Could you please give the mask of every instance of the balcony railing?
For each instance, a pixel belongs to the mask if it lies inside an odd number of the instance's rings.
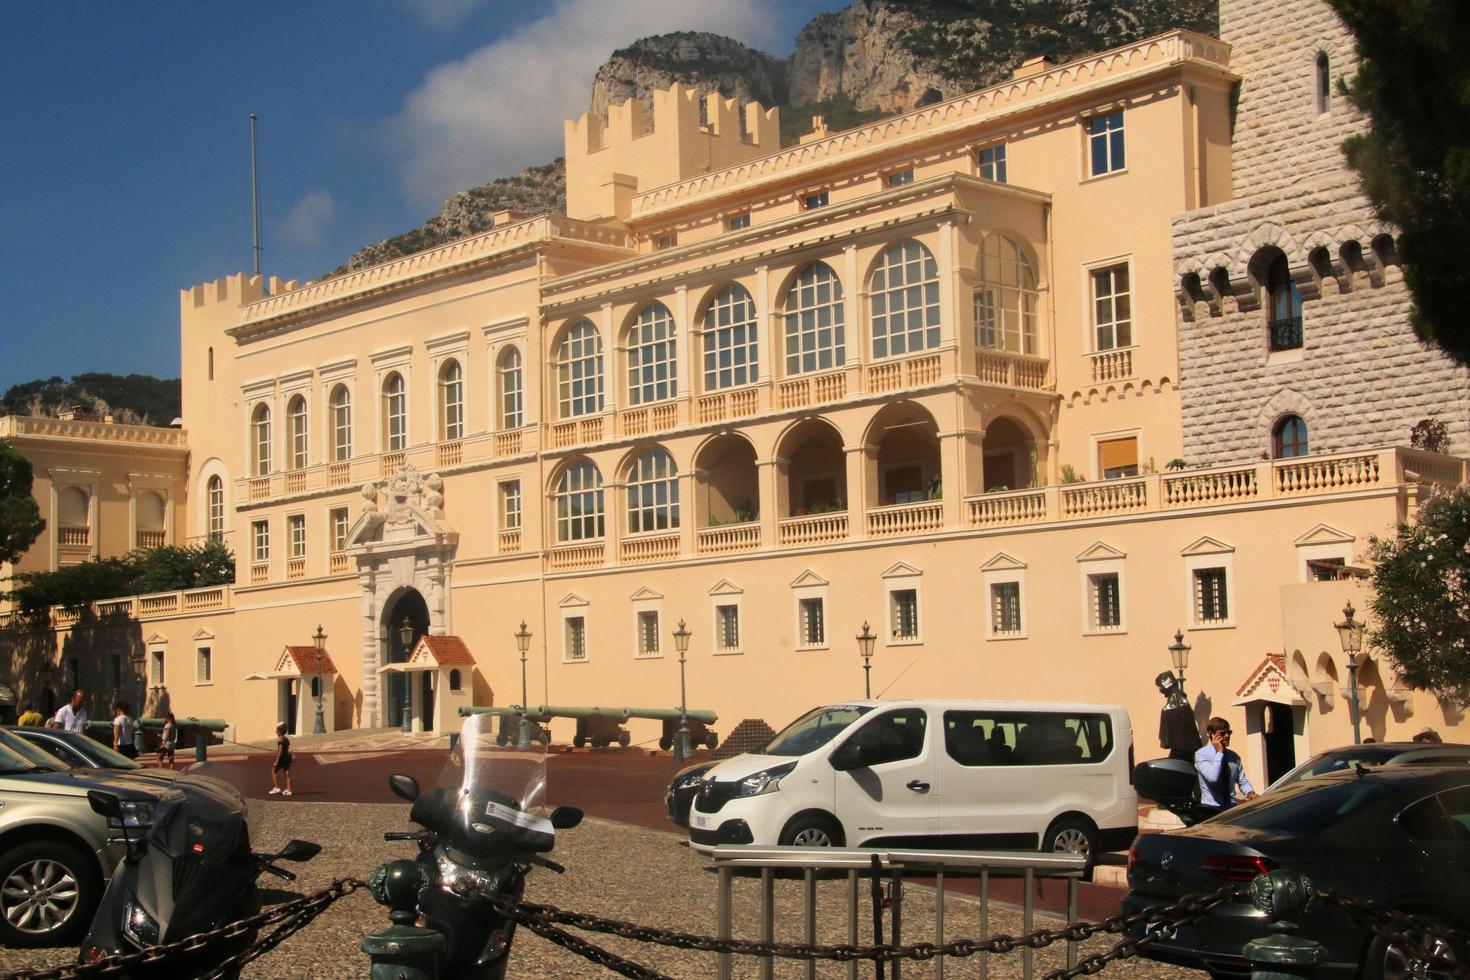
[[[137,533],[137,547],[141,549],[152,549],[164,546],[166,542],[166,531],[154,529],[144,530],[140,529]]]
[[[396,473],[398,469],[406,463],[407,457],[406,451],[401,450],[382,453],[379,458],[379,476],[390,476]]]
[[[289,471],[284,474],[284,492],[288,494],[304,492],[307,487],[307,472],[303,469]]]
[[[847,373],[841,370],[826,373],[799,377],[779,382],[777,386],[777,408],[782,409],[800,408],[815,404],[823,404],[839,400],[847,395]]]
[[[757,388],[743,388],[708,394],[700,397],[696,403],[696,421],[702,424],[752,416],[757,413],[759,401]]]
[[[289,580],[298,580],[305,577],[306,562],[304,557],[294,557],[288,559],[286,569],[286,578]]]
[[[327,468],[328,480],[328,485],[334,487],[349,484],[351,477],[351,461],[338,461],[328,464]]]
[[[868,365],[866,371],[866,390],[871,393],[881,393],[931,384],[939,380],[942,370],[942,358],[937,353]]]
[[[268,499],[271,494],[271,481],[268,476],[249,479],[248,492],[249,501],[256,501]]]
[[[349,566],[348,559],[348,555],[342,552],[332,552],[329,556],[329,561],[328,566],[329,574],[343,574],[347,572]]]
[[[1133,347],[1126,347],[1095,352],[1089,355],[1091,363],[1091,379],[1094,384],[1133,378]]]
[[[512,554],[520,552],[521,546],[522,532],[520,528],[510,528],[499,531],[499,551],[503,554]]]
[[[582,544],[560,545],[550,550],[547,556],[547,565],[550,570],[559,571],[578,570],[599,567],[604,563],[605,541],[596,541]]]
[[[61,526],[58,530],[58,544],[63,547],[88,547],[90,540],[90,526]]]
[[[869,508],[867,512],[867,532],[870,537],[883,537],[929,533],[944,529],[943,501],[934,500]]]
[[[698,529],[696,549],[700,555],[724,555],[758,550],[761,543],[761,526],[759,522],[740,523]]]
[[[1113,480],[1083,485],[1063,487],[1061,495],[1062,515],[1065,519],[1129,512],[1143,509],[1147,505],[1146,484],[1140,480]]]
[[[496,458],[500,458],[518,454],[522,451],[523,442],[522,435],[522,430],[518,429],[499,431],[494,434],[493,445],[493,453]]]
[[[677,404],[669,402],[650,406],[628,409],[618,413],[618,430],[621,435],[635,436],[670,430],[678,425],[678,415]]]
[[[1046,520],[1048,510],[1045,492],[1041,490],[1020,490],[1015,491],[991,493],[967,499],[966,521],[970,527],[983,527],[1017,525]]]
[[[439,467],[446,467],[459,465],[463,458],[463,444],[459,439],[438,444],[436,448],[436,462]]]
[[[680,547],[680,535],[678,531],[625,537],[620,543],[619,556],[621,563],[634,564],[671,560],[679,557]]]
[[[835,542],[846,540],[849,534],[848,512],[842,511],[817,515],[796,517],[783,519],[778,522],[778,542],[783,548]]]
[[[228,609],[232,604],[231,588],[227,586],[216,586],[193,590],[125,597],[96,602],[90,606],[90,614],[97,619],[120,617],[139,619],[184,614],[202,613]],[[66,627],[74,624],[84,617],[84,609],[78,608],[51,607],[48,617],[53,627]],[[13,619],[14,613],[0,611],[0,626]]]
[[[261,584],[269,581],[269,562],[253,562],[250,568],[250,580],[251,584]]]
[[[1377,454],[1322,459],[1299,457],[1274,461],[1275,495],[1286,496],[1338,491],[1377,485],[1380,477],[1380,462]]]
[[[976,376],[982,383],[1033,390],[1044,390],[1052,387],[1049,377],[1051,364],[1046,357],[1020,354],[990,349],[976,350]]]
[[[554,449],[597,442],[604,438],[605,428],[604,416],[599,415],[566,420],[550,424],[549,446]]]

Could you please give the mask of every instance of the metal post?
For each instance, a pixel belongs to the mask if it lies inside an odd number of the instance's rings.
[[[1252,980],[1309,980],[1317,975],[1317,967],[1326,960],[1326,949],[1316,941],[1294,935],[1298,928],[1296,921],[1308,911],[1316,901],[1316,888],[1306,875],[1286,869],[1278,869],[1251,881],[1251,899],[1256,908],[1274,920],[1269,923],[1270,934],[1246,943],[1243,952],[1250,964]]]
[[[1357,674],[1359,667],[1357,657],[1361,653],[1366,623],[1355,619],[1355,611],[1350,600],[1343,609],[1344,621],[1333,624],[1338,634],[1342,649],[1348,658],[1348,668],[1350,676],[1351,717],[1355,745],[1361,743],[1360,722],[1360,712],[1358,700]]]
[[[871,699],[871,659],[873,655],[876,635],[872,633],[868,623],[864,621],[861,631],[856,637],[863,663],[863,667],[865,674],[865,699]]]
[[[763,867],[760,872],[761,901],[760,922],[760,932],[761,940],[768,943],[774,941],[774,873],[771,867]],[[761,980],[772,980],[774,973],[774,957],[766,956],[761,959],[760,972]]]
[[[815,945],[817,932],[816,887],[815,868],[807,867],[803,873],[803,941],[809,945]],[[807,980],[817,980],[816,959],[811,959],[804,962],[804,975]]]
[[[523,620],[515,636],[520,656],[522,672],[522,711],[519,717],[517,747],[518,751],[528,751],[531,747],[530,721],[527,716],[529,711],[527,680],[527,654],[531,634]]]
[[[1350,676],[1351,716],[1354,744],[1361,744],[1359,692],[1357,678],[1360,667],[1357,658],[1357,653],[1349,653],[1348,670]]]
[[[1035,875],[1034,869],[1028,866],[1024,873],[1024,885],[1025,893],[1023,901],[1023,932],[1028,934],[1034,930],[1034,913],[1035,895],[1034,891]],[[1034,949],[1028,946],[1024,948],[1022,957],[1023,963],[1023,980],[1032,980],[1034,973]]]
[[[196,732],[195,749],[195,762],[207,762],[207,734],[202,731]]]
[[[686,694],[686,676],[685,672],[686,654],[691,633],[686,626],[685,621],[681,619],[674,634],[676,649],[679,656],[680,678],[680,712],[679,727],[675,742],[675,761],[680,764],[686,760],[690,752]]]
[[[718,869],[718,879],[719,885],[716,914],[718,939],[726,940],[730,939],[732,930],[731,899],[733,868],[721,865]],[[717,980],[731,980],[732,954],[725,952],[717,954]]]
[[[313,734],[325,734],[326,730],[324,718],[324,696],[322,663],[325,652],[325,645],[326,635],[319,623],[313,638],[316,651],[317,682],[316,687],[316,709]]]
[[[412,732],[412,678],[410,672],[404,670],[402,674],[403,694],[400,730],[405,733]],[[411,658],[414,636],[414,630],[409,618],[405,616],[398,630],[403,652],[403,659],[405,663]]]
[[[435,980],[439,975],[439,964],[446,951],[446,940],[438,931],[416,927],[418,893],[423,881],[416,861],[404,859],[380,866],[370,876],[368,888],[379,903],[390,907],[389,917],[394,925],[362,941],[362,948],[372,959],[371,980]]]

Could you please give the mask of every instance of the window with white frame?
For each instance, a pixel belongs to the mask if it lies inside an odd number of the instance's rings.
[[[1196,567],[1192,572],[1194,600],[1194,620],[1196,624],[1207,625],[1221,624],[1229,621],[1229,606],[1227,586],[1227,569],[1223,566]]]
[[[1131,302],[1129,268],[1125,263],[1091,270],[1089,276],[1091,287],[1095,351],[1104,351],[1132,346],[1131,327]]]
[[[382,414],[384,422],[383,437],[383,450],[389,452],[396,452],[406,449],[408,441],[406,384],[402,375],[395,371],[390,373],[384,381],[382,389]]]
[[[758,331],[756,306],[748,291],[735,282],[718,291],[705,310],[703,340],[704,387],[707,392],[755,383],[758,378]]]
[[[220,542],[224,540],[225,520],[224,491],[222,479],[218,476],[211,476],[207,483],[207,534],[210,541]]]
[[[556,536],[558,542],[600,539],[604,536],[604,494],[599,470],[590,460],[579,460],[568,465],[561,477],[555,494]]]
[[[669,310],[662,303],[654,302],[642,308],[629,329],[627,357],[629,403],[634,406],[671,399],[677,395],[677,350],[674,320]]]
[[[1009,238],[997,232],[986,236],[980,250],[980,283],[974,294],[974,311],[977,345],[986,348],[1030,355],[1038,354],[1037,303],[1037,287],[1034,269],[1022,248]]]
[[[654,448],[640,455],[635,461],[630,471],[627,486],[628,520],[628,532],[633,534],[679,528],[679,490],[677,469],[671,456],[662,448]]]
[[[1018,636],[1022,633],[1023,629],[1020,582],[1015,581],[993,582],[990,587],[990,598],[992,629],[994,635],[1003,637]]]
[[[786,374],[793,376],[841,367],[845,360],[844,309],[842,285],[837,275],[825,262],[815,262],[805,267],[798,273],[787,294],[785,309]]]
[[[520,479],[501,481],[500,488],[500,509],[501,529],[506,530],[520,529],[522,520],[522,508],[521,485]]]
[[[345,549],[350,528],[350,513],[348,507],[332,508],[329,513],[329,519],[331,530],[331,551],[340,552]]]
[[[637,645],[637,655],[641,657],[657,657],[660,653],[659,624],[659,612],[655,610],[641,610],[636,613]]]
[[[805,193],[801,199],[803,210],[811,210],[827,206],[829,202],[829,192],[824,189]]]
[[[725,224],[727,231],[731,231],[742,230],[750,227],[751,219],[750,212],[746,211],[727,216]]]
[[[896,641],[915,640],[919,639],[919,597],[917,588],[891,588],[888,593],[889,603],[889,629],[891,639]]]
[[[917,241],[910,240],[892,245],[882,252],[873,271],[869,285],[870,317],[874,358],[898,356],[937,347],[939,343],[939,280],[936,262],[928,249]]]
[[[1121,577],[1117,571],[1102,571],[1087,575],[1089,628],[1093,631],[1115,631],[1120,629],[1122,624],[1121,607]]]
[[[1355,541],[1353,536],[1324,524],[1319,524],[1295,541],[1299,562],[1300,582],[1335,581],[1343,577],[1346,567],[1351,563]]]
[[[458,360],[448,359],[441,369],[439,377],[439,405],[440,441],[452,441],[462,439],[464,430],[463,401],[463,372]]]
[[[913,167],[908,167],[891,171],[884,175],[884,182],[886,187],[893,188],[902,186],[912,184],[915,178]]]
[[[1186,619],[1191,629],[1229,628],[1235,626],[1236,605],[1234,591],[1233,548],[1211,537],[1203,537],[1181,552],[1184,559],[1186,582]]]
[[[150,650],[150,676],[151,684],[156,687],[161,687],[165,685],[165,651],[161,649]]]
[[[196,649],[196,684],[204,685],[212,683],[212,648],[207,646],[201,646]]]
[[[123,679],[121,654],[113,653],[108,656],[109,669],[108,674],[109,683],[108,687],[114,691],[118,691],[122,687]]]
[[[564,619],[564,658],[569,661],[581,661],[587,658],[586,636],[586,618],[582,615],[567,615]]]
[[[290,467],[294,470],[305,469],[309,464],[308,410],[305,396],[295,395],[288,404],[287,416],[288,428],[288,440],[290,447]]]
[[[1023,638],[1027,635],[1025,573],[1026,565],[1003,553],[997,555],[982,567],[987,639],[1006,640]]]
[[[1099,176],[1124,170],[1126,165],[1123,110],[1092,116],[1087,122],[1089,162],[1089,176]]]
[[[799,646],[803,648],[826,647],[825,626],[825,598],[820,596],[809,596],[798,599],[798,610]]]
[[[333,390],[330,397],[331,430],[332,436],[331,457],[333,461],[344,461],[350,459],[352,454],[352,428],[351,397],[346,385],[338,385]]]
[[[298,514],[287,515],[288,547],[288,557],[293,558],[300,558],[305,556],[306,550],[306,515]]]
[[[715,607],[716,639],[716,651],[724,653],[740,651],[740,606],[735,603],[717,603]]]
[[[269,522],[265,520],[252,521],[252,547],[253,561],[258,563],[268,561],[270,548],[269,533]]]
[[[521,353],[514,347],[507,347],[499,356],[497,365],[499,400],[499,422],[502,430],[517,429],[524,425],[524,384]]]
[[[1000,143],[981,148],[977,153],[977,159],[980,178],[1002,183],[1007,182],[1006,169],[1006,143]]]
[[[268,476],[272,469],[272,446],[271,415],[269,407],[261,403],[255,409],[252,415],[252,470],[255,476]]]
[[[564,419],[600,413],[603,407],[602,341],[596,327],[585,317],[569,329],[558,350],[557,365],[559,417]]]

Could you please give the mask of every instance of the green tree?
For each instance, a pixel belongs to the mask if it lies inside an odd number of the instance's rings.
[[[172,546],[134,551],[124,556],[96,559],[46,572],[20,573],[14,576],[13,598],[25,613],[38,614],[53,606],[77,608],[106,599],[223,585],[234,581],[234,562],[232,554],[223,543],[209,541],[198,545]]]
[[[1413,305],[1412,324],[1417,335],[1463,365],[1470,364],[1470,335],[1461,312],[1470,277],[1463,257],[1470,253],[1470,59],[1463,42],[1470,33],[1470,5],[1461,0],[1327,0],[1355,36],[1359,71],[1344,87],[1350,101],[1368,116],[1369,131],[1346,140],[1343,147],[1348,163],[1359,174],[1364,191],[1380,217],[1400,229],[1396,244]]]
[[[1368,641],[1385,654],[1411,687],[1437,691],[1441,698],[1463,707],[1470,704],[1470,489],[1463,488],[1435,494],[1421,507],[1416,522],[1400,524],[1393,539],[1370,538],[1374,595],[1370,605],[1376,623],[1369,628]]]
[[[12,446],[0,442],[0,563],[13,563],[27,551],[45,527],[45,522],[40,516],[38,506],[32,494],[33,472],[30,462]]]

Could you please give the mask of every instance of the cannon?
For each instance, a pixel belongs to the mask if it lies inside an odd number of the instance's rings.
[[[593,748],[603,748],[615,743],[623,747],[631,745],[631,736],[624,724],[631,718],[659,720],[664,724],[659,744],[665,751],[673,746],[679,727],[681,714],[678,708],[624,708],[541,705],[523,710],[520,706],[498,707],[463,707],[459,709],[461,716],[486,713],[501,716],[497,743],[506,744],[516,739],[516,720],[524,715],[530,721],[540,723],[555,718],[571,718],[577,722],[572,745],[579,748],[590,744]],[[708,728],[717,720],[716,712],[690,708],[685,714],[688,720],[691,745],[705,745],[712,750],[718,743],[718,736]],[[549,731],[537,723],[533,731],[533,739],[550,744]]]
[[[531,742],[539,742],[546,745],[550,744],[550,730],[538,723],[547,718],[535,710],[526,710],[517,705],[505,707],[461,707],[459,711],[460,715],[489,714],[498,718],[498,722],[495,737],[496,744],[504,746],[518,741],[520,723],[523,716],[529,724]]]
[[[573,740],[574,747],[580,748],[590,744],[593,748],[604,748],[614,743],[626,748],[631,742],[631,736],[623,724],[630,716],[632,709],[619,708],[549,706],[543,706],[539,709],[551,717],[568,717],[576,720],[576,728]]]

